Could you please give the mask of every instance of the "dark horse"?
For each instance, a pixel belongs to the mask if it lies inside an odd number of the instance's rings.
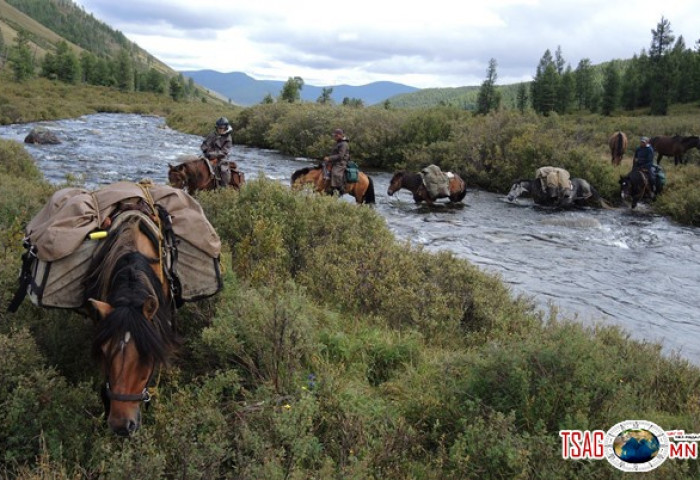
[[[583,179],[579,178],[571,178],[572,192],[571,196],[553,200],[545,195],[541,188],[539,179],[522,179],[514,182],[507,196],[508,202],[515,202],[517,198],[524,194],[529,194],[537,205],[565,208],[575,206],[585,206],[592,200],[601,207],[609,209],[609,205],[600,196],[597,191],[590,183]]]
[[[400,171],[394,174],[390,182],[387,193],[390,196],[401,189],[404,188],[412,192],[414,201],[419,204],[422,200],[431,205],[438,198],[448,198],[450,202],[456,203],[462,201],[466,195],[466,184],[460,176],[454,173],[447,173],[449,180],[449,196],[442,196],[435,198],[431,198],[423,180],[423,176],[420,173]]]
[[[96,332],[93,342],[93,353],[101,362],[107,380],[101,392],[108,424],[116,434],[127,436],[136,431],[141,423],[140,403],[150,401],[149,384],[154,378],[154,373],[161,365],[167,365],[179,343],[173,328],[173,306],[160,248],[156,228],[147,215],[136,211],[121,212],[110,229],[109,233],[93,258],[86,281],[86,297],[95,310]]]
[[[617,131],[610,137],[608,142],[611,154],[611,161],[614,166],[619,166],[628,146],[628,141],[627,137],[623,131]]]
[[[656,163],[659,165],[661,160],[664,155],[674,157],[674,164],[678,165],[682,163],[686,163],[683,157],[686,152],[692,148],[696,148],[700,149],[700,137],[696,136],[677,136],[658,136],[651,138],[651,144],[653,148],[658,154]]]
[[[620,178],[619,183],[621,187],[621,199],[633,209],[636,207],[639,202],[648,199],[652,201],[654,197],[651,184],[646,173],[638,169],[634,169],[627,175]]]
[[[181,189],[186,188],[189,194],[192,195],[198,190],[212,190],[217,188],[217,180],[204,158],[195,156],[175,166],[169,164],[168,177],[169,184],[174,187]],[[230,186],[237,190],[245,183],[244,174],[238,170],[235,162],[229,162],[231,177],[229,183]]]
[[[316,192],[324,192],[328,191],[330,184],[330,179],[324,178],[322,164],[314,167],[307,167],[297,170],[292,174],[291,181],[292,188],[297,189],[301,188],[306,184],[310,184]],[[344,192],[353,196],[358,204],[366,203],[367,204],[375,204],[375,193],[373,180],[363,172],[359,172],[357,182],[346,182]]]

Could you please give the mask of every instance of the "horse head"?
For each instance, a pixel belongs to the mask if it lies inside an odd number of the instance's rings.
[[[507,196],[507,201],[512,202],[516,201],[518,197],[525,193],[529,193],[529,181],[519,180],[512,184],[511,188]]]
[[[403,170],[398,172],[394,173],[389,183],[389,186],[387,192],[388,195],[391,196],[403,187],[403,178],[404,174]]]
[[[159,365],[167,365],[179,342],[172,327],[173,317],[166,279],[162,282],[158,274],[160,268],[157,251],[146,234],[139,229],[139,223],[135,221],[127,225],[123,224],[110,233],[103,246],[91,263],[91,273],[86,280],[89,303],[94,309],[96,329],[92,347],[93,355],[100,360],[106,379],[102,394],[108,426],[118,435],[129,436],[139,428],[141,423],[141,403],[150,401],[149,386]]]
[[[187,185],[187,173],[184,164],[173,166],[169,164],[168,175],[168,180],[169,184],[175,188],[182,189]]]

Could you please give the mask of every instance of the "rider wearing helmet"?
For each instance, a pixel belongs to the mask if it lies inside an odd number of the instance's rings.
[[[220,117],[215,124],[215,131],[209,134],[205,139],[201,145],[201,149],[205,158],[210,162],[210,166],[214,167],[213,171],[217,179],[218,185],[223,187],[228,186],[231,178],[227,157],[232,147],[232,129],[228,120],[226,117]]]

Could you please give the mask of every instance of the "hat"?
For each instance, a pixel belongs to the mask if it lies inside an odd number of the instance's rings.
[[[338,128],[339,129],[335,129],[333,133],[334,135],[337,134],[344,135],[344,131],[343,130]]]
[[[642,136],[640,140],[642,142],[647,143],[649,142],[649,138],[645,136]]]

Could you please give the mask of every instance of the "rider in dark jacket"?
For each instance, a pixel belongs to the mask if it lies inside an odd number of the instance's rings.
[[[342,129],[337,129],[333,131],[333,136],[336,142],[329,156],[324,157],[325,169],[330,164],[331,193],[338,192],[339,196],[343,194],[345,189],[345,173],[348,161],[350,160],[349,145],[348,140]]]
[[[226,117],[221,117],[216,121],[215,130],[207,136],[201,145],[201,149],[205,158],[211,162],[210,165],[214,166],[214,172],[217,179],[218,185],[224,187],[228,186],[231,178],[227,157],[232,147],[232,129],[228,120]]]
[[[637,169],[638,170],[645,171],[648,176],[653,192],[656,190],[656,173],[653,161],[654,151],[647,136],[642,136],[640,140],[640,146],[635,151],[633,159],[633,170]]]

